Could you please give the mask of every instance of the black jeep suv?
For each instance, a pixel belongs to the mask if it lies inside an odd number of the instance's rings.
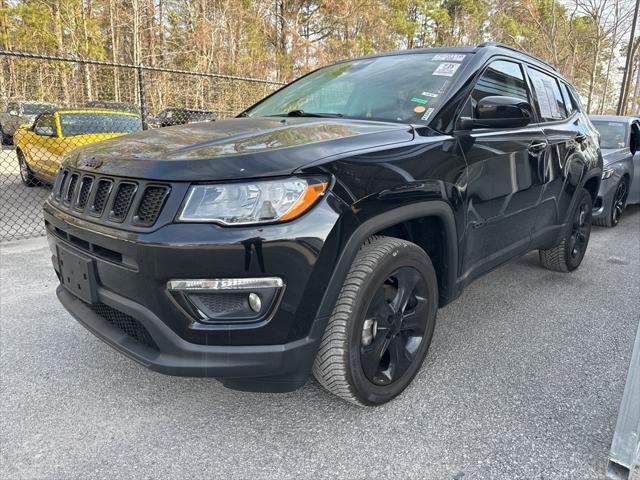
[[[364,405],[382,404],[402,392],[419,370],[432,338],[437,309],[454,300],[471,281],[511,259],[537,248],[542,266],[567,273],[579,267],[589,241],[592,206],[602,175],[602,160],[596,132],[581,107],[574,89],[553,67],[522,52],[497,44],[484,44],[477,47],[412,50],[341,62],[315,71],[277,91],[233,119],[137,133],[75,150],[65,161],[44,211],[56,271],[61,283],[56,292],[66,309],[94,334],[133,359],[154,370],[168,374],[219,378],[230,388],[257,391],[289,391],[304,385],[312,372],[322,385],[345,400]]]

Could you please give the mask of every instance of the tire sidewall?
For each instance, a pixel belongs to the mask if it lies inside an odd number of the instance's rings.
[[[566,264],[568,271],[574,271],[580,266],[588,248],[593,220],[593,206],[590,193],[585,189],[582,190],[578,197],[578,200],[571,212],[570,220],[567,226],[567,230],[565,239],[565,252]],[[575,258],[571,256],[569,239],[572,233],[574,218],[577,211],[584,202],[589,206],[589,235],[584,250],[579,257]]]
[[[433,267],[429,258],[424,251],[412,244],[407,243],[403,246],[394,248],[392,252],[382,258],[374,267],[374,271],[362,284],[356,297],[351,314],[352,321],[348,324],[347,343],[348,341],[347,358],[349,382],[353,387],[355,395],[364,403],[368,405],[375,405],[387,402],[402,392],[411,382],[419,370],[430,345],[434,329],[438,302],[437,281]],[[428,302],[428,318],[424,336],[422,342],[413,362],[407,370],[404,375],[389,385],[381,386],[373,384],[365,375],[362,369],[360,358],[361,338],[365,315],[373,297],[380,287],[390,274],[399,268],[406,266],[413,267],[421,274],[427,286]]]

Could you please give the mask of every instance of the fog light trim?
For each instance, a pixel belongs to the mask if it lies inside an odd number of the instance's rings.
[[[248,290],[266,288],[281,288],[285,285],[281,277],[257,277],[255,278],[232,278],[210,279],[190,279],[170,280],[167,285],[169,290],[180,291],[208,291],[231,290]]]

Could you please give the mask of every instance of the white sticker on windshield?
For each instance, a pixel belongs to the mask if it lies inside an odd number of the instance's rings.
[[[452,77],[460,66],[460,63],[455,63],[445,62],[438,65],[438,67],[434,70],[433,75],[439,76],[443,76]]]
[[[433,98],[437,98],[439,96],[438,94],[424,91],[422,93],[421,91],[421,96]]]
[[[434,108],[428,108],[424,114],[421,118],[421,120],[426,121],[429,119],[434,110]]]
[[[434,61],[463,61],[465,57],[465,54],[443,53],[445,54],[435,54],[433,58]]]

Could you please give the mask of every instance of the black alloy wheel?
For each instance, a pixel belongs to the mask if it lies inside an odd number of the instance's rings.
[[[587,194],[581,198],[574,212],[571,227],[571,232],[567,244],[567,262],[569,266],[569,270],[573,270],[579,266],[586,252],[592,224],[592,210],[591,197]]]
[[[618,184],[615,192],[612,204],[611,219],[611,226],[616,226],[619,222],[626,205],[627,198],[628,194],[628,187],[626,177],[623,177]]]
[[[590,194],[586,189],[582,188],[576,193],[576,201],[559,243],[552,247],[547,249],[539,249],[539,255],[540,261],[543,266],[550,270],[562,272],[569,272],[573,271],[579,267],[585,255],[589,241],[592,224],[592,199]]]
[[[324,333],[313,367],[314,376],[326,389],[345,400],[360,406],[374,406],[388,402],[406,389],[420,369],[429,347],[434,330],[438,304],[438,280],[431,260],[425,251],[417,245],[402,239],[374,235],[363,244],[352,264]]]
[[[398,269],[389,275],[373,297],[365,316],[361,337],[360,360],[364,374],[374,385],[388,385],[404,375],[416,356],[424,337],[428,321],[427,284],[415,268],[406,266]]]

